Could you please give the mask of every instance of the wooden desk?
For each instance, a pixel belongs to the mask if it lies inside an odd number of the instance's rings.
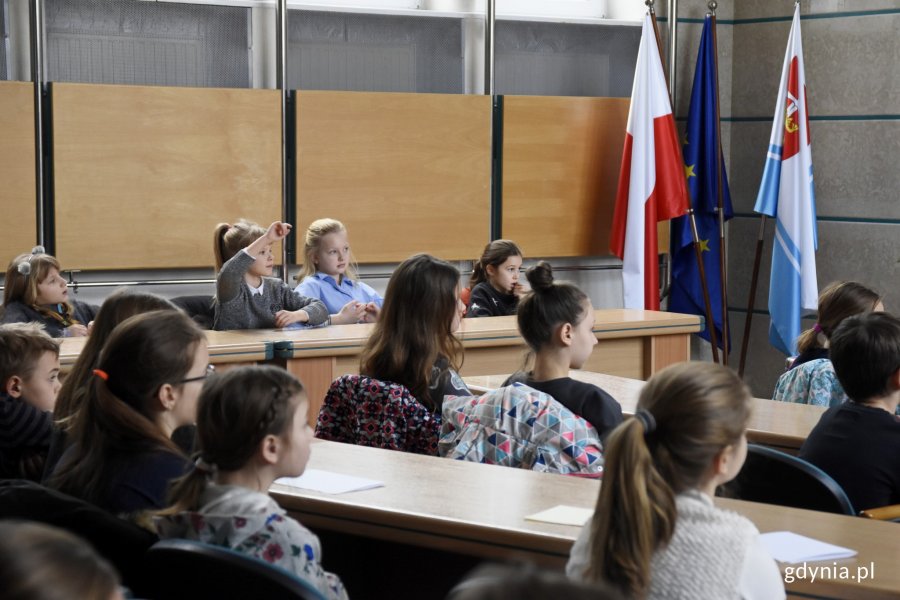
[[[599,341],[584,369],[636,378],[645,378],[664,367],[690,358],[689,335],[703,329],[703,320],[698,316],[663,312],[617,309],[613,310],[597,310],[594,331]],[[329,385],[339,375],[358,373],[359,354],[375,325],[339,325],[318,329],[269,331],[268,339],[274,342],[276,357],[285,359],[287,369],[303,381],[311,401],[310,416],[314,420]],[[462,371],[463,376],[485,375],[514,371],[523,365],[526,347],[518,331],[515,317],[490,317],[474,319],[464,319],[458,334],[466,349]]]
[[[209,346],[210,362],[216,366],[225,365],[229,367],[266,361],[273,359],[274,355],[273,344],[266,340],[266,332],[248,330],[244,331],[205,331]],[[61,340],[60,353],[61,372],[66,373],[71,369],[87,342],[87,337],[65,338]]]
[[[372,538],[496,559],[524,558],[549,567],[562,569],[579,528],[526,521],[523,517],[560,504],[593,508],[601,484],[597,481],[444,459],[315,440],[308,467],[381,480],[386,487],[340,495],[327,495],[274,484],[269,493],[296,518],[314,530],[343,532],[361,538]],[[900,585],[900,570],[894,569],[900,550],[897,524],[733,500],[716,499],[716,504],[748,516],[762,532],[787,530],[858,550],[858,557],[837,561],[855,573],[857,566],[875,565],[875,578],[864,581],[796,580],[787,587],[792,592],[817,594],[826,598],[896,598]],[[374,555],[369,560],[388,562],[392,557]],[[833,561],[815,564],[831,566]]]
[[[752,415],[748,429],[748,439],[753,443],[763,444],[796,454],[826,409],[822,407],[782,402],[764,399],[754,398]],[[578,370],[572,370],[571,378],[596,385],[609,393],[621,404],[624,415],[633,415],[636,410],[639,393],[646,382],[617,376]],[[466,384],[479,390],[494,389],[501,386],[509,375],[465,376]]]

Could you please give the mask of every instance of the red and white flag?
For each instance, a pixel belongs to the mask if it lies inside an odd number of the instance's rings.
[[[623,260],[624,308],[659,310],[659,281],[657,235],[657,222],[686,214],[689,202],[680,147],[654,30],[648,13],[644,21],[636,68],[611,234],[611,251]]]

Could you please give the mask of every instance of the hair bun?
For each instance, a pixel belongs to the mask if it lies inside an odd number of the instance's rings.
[[[554,281],[552,270],[552,266],[546,261],[541,261],[526,271],[526,277],[533,290],[537,292],[545,291],[553,287]]]

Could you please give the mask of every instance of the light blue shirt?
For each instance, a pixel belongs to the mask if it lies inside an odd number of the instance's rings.
[[[326,305],[330,314],[337,314],[349,302],[354,300],[364,303],[374,302],[380,308],[383,303],[383,298],[370,286],[362,282],[343,277],[340,286],[332,276],[318,272],[315,274],[307,277],[295,288],[295,292],[307,297],[319,299]]]

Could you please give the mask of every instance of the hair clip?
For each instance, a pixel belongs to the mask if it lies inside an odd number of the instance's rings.
[[[27,276],[31,274],[31,264],[28,260],[24,260],[17,265],[17,269],[18,273],[24,276]]]
[[[634,416],[637,420],[641,422],[643,426],[645,436],[655,431],[656,427],[656,421],[654,416],[648,411],[643,409],[636,412]]]
[[[211,463],[204,460],[203,456],[198,456],[194,463],[195,469],[205,474],[210,476],[214,476],[217,472],[217,466],[215,463]]]
[[[46,252],[45,248],[40,245],[36,245],[38,246],[33,247],[31,253],[33,255],[41,254],[45,254]]]
[[[93,369],[93,374],[98,377],[105,381],[109,381],[109,376],[104,370],[98,369]]]

